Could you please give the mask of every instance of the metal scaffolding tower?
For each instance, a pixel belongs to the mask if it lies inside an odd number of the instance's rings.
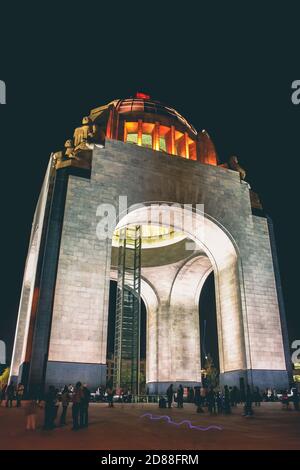
[[[141,226],[130,226],[120,230],[119,245],[118,273],[117,290],[115,333],[114,360],[114,388],[117,390],[121,389],[125,391],[129,391],[133,394],[139,394],[140,336],[140,321],[141,299],[140,294],[141,272]]]

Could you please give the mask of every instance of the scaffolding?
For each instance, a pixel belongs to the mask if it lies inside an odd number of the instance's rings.
[[[118,391],[122,390],[134,394],[139,394],[139,386],[140,380],[139,376],[140,364],[140,322],[141,300],[140,294],[141,272],[141,226],[130,226],[120,230],[119,243],[117,293],[116,310],[115,333],[114,358],[114,388]]]

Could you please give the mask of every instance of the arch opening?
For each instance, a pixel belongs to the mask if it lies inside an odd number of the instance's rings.
[[[153,248],[147,238],[147,250],[142,242],[141,261],[141,292],[147,309],[146,358],[146,379],[148,391],[155,393],[163,392],[169,383],[193,386],[201,383],[201,360],[203,366],[203,326],[199,320],[199,306],[206,289],[205,284],[209,277],[210,292],[214,283],[214,293],[216,316],[214,336],[218,338],[218,358],[214,362],[219,365],[221,375],[227,372],[245,370],[245,350],[239,280],[238,254],[230,235],[214,221],[205,215],[195,212],[189,213],[189,221],[183,228],[178,221],[187,216],[185,208],[166,204],[162,207],[152,203],[152,217],[154,212],[154,224],[150,219],[147,205],[135,209],[122,217],[116,227],[116,231],[129,226],[146,226],[167,227],[166,220],[172,221],[170,233],[180,233],[181,237],[174,244],[174,239],[168,243],[165,229],[162,245],[156,232]],[[112,245],[112,271],[117,269],[117,247]]]
[[[213,369],[218,375],[220,370],[219,363],[218,327],[217,324],[216,305],[215,290],[214,274],[212,271],[207,277],[200,292],[199,303],[200,342],[201,354],[201,368],[204,372],[204,374],[207,378],[207,385],[212,381],[210,375]]]

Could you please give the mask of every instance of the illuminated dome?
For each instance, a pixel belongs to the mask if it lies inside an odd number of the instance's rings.
[[[103,130],[107,138],[119,140],[132,144],[150,148],[154,150],[159,151],[208,164],[217,165],[218,161],[214,145],[206,131],[197,132],[195,128],[179,113],[171,107],[151,99],[150,96],[143,93],[137,93],[134,98],[115,100],[103,106],[93,109],[90,114],[89,119]]]
[[[144,224],[140,226],[141,233],[142,247],[143,249],[159,247],[166,246],[177,243],[181,241],[186,238],[186,234],[178,231],[173,228],[175,227],[168,227],[160,225],[150,224],[146,225]],[[120,245],[120,229],[116,229],[113,236],[112,241],[112,246],[118,248]],[[128,233],[130,234],[130,229],[132,229],[132,233],[134,238],[135,230],[135,226],[129,225],[127,227],[128,232],[127,235],[127,243],[129,240],[129,247],[133,240]]]

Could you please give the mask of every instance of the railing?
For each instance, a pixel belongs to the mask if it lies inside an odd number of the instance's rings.
[[[163,396],[165,398],[167,397],[164,395],[134,395],[133,394],[131,403],[158,403],[160,398]]]

